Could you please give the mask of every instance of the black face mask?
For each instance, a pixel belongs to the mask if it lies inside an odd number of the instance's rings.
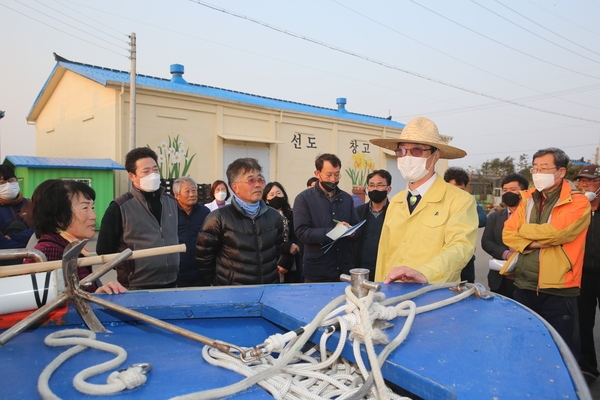
[[[378,190],[373,190],[368,192],[368,195],[372,202],[376,203],[380,203],[385,200],[387,196],[387,192],[386,190],[382,191]]]
[[[268,201],[268,205],[273,208],[278,210],[283,208],[286,203],[285,199],[286,198],[277,196],[269,200]]]
[[[520,195],[512,192],[507,192],[502,195],[502,201],[505,205],[509,207],[513,207],[519,204],[520,200]]]
[[[330,182],[320,181],[320,183],[324,189],[328,192],[331,192],[335,190],[339,183],[340,182]]]

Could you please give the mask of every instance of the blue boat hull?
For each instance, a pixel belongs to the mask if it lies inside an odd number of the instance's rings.
[[[422,398],[429,399],[522,399],[526,398],[559,399],[590,398],[588,388],[579,386],[583,379],[575,368],[568,369],[569,356],[557,344],[550,331],[534,313],[517,303],[500,295],[487,300],[471,297],[450,306],[417,315],[407,339],[388,358],[382,370],[386,380]],[[213,288],[141,292],[105,297],[116,303],[169,322],[206,336],[243,346],[255,346],[274,333],[282,333],[306,325],[329,302],[343,293],[346,283]],[[126,365],[145,362],[153,365],[146,384],[138,389],[109,397],[113,399],[139,398],[166,398],[227,385],[243,379],[239,374],[206,364],[201,355],[202,344],[138,321],[131,321],[115,312],[91,305],[99,319],[112,333],[97,333],[98,339],[124,347],[128,353]],[[42,341],[48,333],[67,328],[84,327],[78,314],[71,308],[60,320],[60,326],[45,326],[22,333],[0,349],[0,385],[3,399],[37,398],[37,379],[44,367],[64,349],[47,347]],[[64,364],[51,378],[50,387],[60,398],[82,398],[71,384],[74,374],[89,366],[110,359],[112,355],[93,350],[86,350]],[[383,287],[382,291],[389,299],[418,289],[423,285],[394,283]],[[416,298],[417,307],[454,296],[449,290],[437,290]],[[272,398],[269,394],[256,386],[233,397],[251,399]],[[404,318],[397,318],[386,332],[391,338],[398,334],[404,322]],[[350,345],[346,345],[342,357],[354,360]],[[106,383],[106,373],[90,380],[95,383]]]

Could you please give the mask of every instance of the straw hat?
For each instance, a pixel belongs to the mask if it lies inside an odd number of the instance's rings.
[[[440,135],[437,126],[430,120],[424,117],[416,117],[407,123],[403,129],[398,139],[394,138],[387,138],[371,139],[370,142],[375,145],[394,151],[397,149],[399,142],[421,144],[433,146],[439,149],[440,153],[440,158],[445,159],[455,159],[465,157],[467,153],[465,151],[455,147],[447,145]]]

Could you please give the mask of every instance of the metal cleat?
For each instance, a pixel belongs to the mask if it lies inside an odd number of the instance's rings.
[[[474,289],[473,295],[479,298],[486,299],[493,298],[494,294],[487,290],[482,284],[478,283],[473,283],[461,282],[456,286],[449,289],[451,291],[457,293],[466,292]]]
[[[350,271],[350,277],[346,274],[340,275],[340,280],[350,283],[352,287],[351,289],[354,294],[359,298],[365,297],[368,294],[369,290],[377,291],[381,290],[381,285],[375,283],[368,280],[370,270],[363,268],[356,268],[351,270]]]

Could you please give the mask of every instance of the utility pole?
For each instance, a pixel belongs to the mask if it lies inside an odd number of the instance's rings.
[[[130,109],[129,132],[129,151],[136,147],[136,57],[136,34],[131,32],[130,39],[130,58],[131,62],[130,71]]]
[[[5,112],[1,110],[0,111],[0,119],[1,119],[5,116]],[[1,158],[1,130],[0,132],[0,160]]]

